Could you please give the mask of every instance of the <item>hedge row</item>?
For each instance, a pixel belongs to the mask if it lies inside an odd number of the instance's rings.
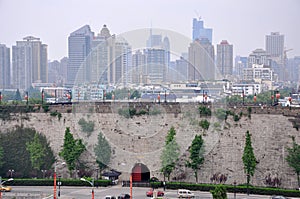
[[[53,186],[54,181],[52,180],[54,179],[13,179],[15,180],[6,183],[6,185],[21,186]],[[59,180],[63,183],[60,185],[65,186],[90,186],[90,184],[86,182],[82,181],[78,179],[61,179]],[[105,187],[111,185],[111,181],[109,180],[95,180],[94,182],[94,186],[100,186]],[[57,183],[59,179],[57,177]]]
[[[249,186],[248,190],[249,194],[266,195],[281,195],[289,197],[300,197],[300,191],[298,190],[283,189],[279,188],[258,187]],[[169,189],[187,189],[197,191],[195,190],[208,192],[214,189],[218,185],[216,184],[196,184],[181,182],[167,182],[166,184],[166,188]],[[227,185],[225,184],[224,186],[228,192],[235,193],[233,192],[240,193],[247,193],[247,186],[245,185],[239,185],[235,186],[231,185]],[[155,188],[162,187],[163,187],[163,183],[161,182],[151,182],[151,186]]]

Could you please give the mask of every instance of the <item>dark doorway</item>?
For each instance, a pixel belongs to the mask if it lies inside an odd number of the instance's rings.
[[[150,179],[150,173],[149,169],[145,165],[141,163],[137,163],[137,165],[136,163],[132,170],[132,181],[135,182],[143,182],[147,181],[147,183]]]

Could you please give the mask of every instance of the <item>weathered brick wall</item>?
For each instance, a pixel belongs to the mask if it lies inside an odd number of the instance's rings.
[[[286,148],[291,146],[291,136],[295,136],[298,143],[300,143],[299,133],[294,127],[290,120],[298,117],[299,109],[284,107],[252,107],[251,120],[247,116],[248,107],[231,107],[212,105],[206,105],[213,109],[220,107],[229,109],[238,114],[242,111],[244,115],[238,122],[234,122],[232,116],[228,118],[227,122],[220,122],[215,117],[203,118],[199,117],[198,108],[199,104],[169,103],[165,104],[143,103],[118,103],[104,102],[100,103],[82,103],[74,105],[60,105],[50,106],[50,111],[46,113],[41,109],[28,113],[12,113],[10,120],[0,120],[2,131],[13,128],[17,125],[34,128],[39,132],[45,134],[52,148],[57,156],[63,144],[64,132],[68,126],[76,139],[81,137],[87,145],[88,150],[83,157],[95,167],[95,160],[93,148],[97,142],[97,133],[102,132],[113,148],[112,160],[109,166],[123,172],[121,178],[127,180],[133,166],[137,163],[144,163],[150,170],[152,175],[162,179],[160,172],[160,155],[164,145],[166,135],[171,126],[176,127],[176,140],[180,146],[181,152],[180,160],[170,179],[186,177],[180,180],[194,181],[193,172],[184,166],[188,156],[187,150],[196,134],[202,134],[205,141],[205,161],[199,173],[199,182],[209,182],[212,175],[219,172],[228,176],[227,183],[231,183],[235,180],[239,183],[244,183],[246,179],[243,169],[242,156],[245,138],[245,133],[248,129],[252,135],[253,148],[258,161],[257,170],[251,184],[264,186],[263,179],[269,174],[282,178],[282,187],[296,187],[296,176],[285,160],[287,153]],[[160,110],[160,115],[143,115],[138,117],[126,118],[118,114],[118,109],[132,107],[138,111],[156,108]],[[95,130],[90,136],[82,132],[78,122],[82,118],[95,123]],[[203,119],[207,119],[211,124],[208,131],[204,131],[197,123]],[[63,114],[60,120],[56,117],[50,116],[50,112],[56,111]],[[217,122],[221,127],[214,127]]]

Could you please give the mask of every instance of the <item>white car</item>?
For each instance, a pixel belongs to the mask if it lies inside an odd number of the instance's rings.
[[[194,198],[195,196],[193,195],[195,194],[190,191],[191,190],[184,189],[179,189],[177,192],[178,199],[179,198]]]

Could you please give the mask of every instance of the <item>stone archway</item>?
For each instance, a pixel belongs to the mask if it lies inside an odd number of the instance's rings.
[[[132,169],[132,181],[135,182],[140,182],[149,181],[150,179],[150,171],[147,166],[141,163],[136,163],[134,167]]]

